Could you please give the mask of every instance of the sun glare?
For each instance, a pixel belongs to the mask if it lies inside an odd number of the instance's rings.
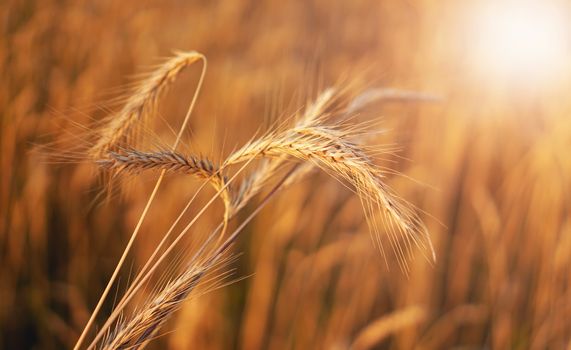
[[[569,63],[569,28],[565,14],[565,8],[558,8],[545,2],[528,3],[523,1],[509,4],[497,2],[478,12],[475,31],[476,36],[475,41],[478,54],[474,57],[485,70],[497,76],[512,76],[542,79],[557,73]]]

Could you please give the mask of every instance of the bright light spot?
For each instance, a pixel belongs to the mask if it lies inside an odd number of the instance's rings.
[[[567,13],[565,8],[558,8],[548,5],[546,0],[533,3],[518,1],[508,4],[498,1],[476,14],[477,18],[475,43],[479,54],[474,59],[487,71],[495,75],[534,78],[543,78],[556,73],[561,68],[569,63],[569,33],[568,20],[563,14]]]

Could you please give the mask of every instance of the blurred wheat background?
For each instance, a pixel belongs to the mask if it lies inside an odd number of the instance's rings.
[[[440,102],[396,101],[375,104],[368,113],[380,120],[377,144],[398,145],[401,150],[384,164],[401,173],[386,180],[400,195],[420,209],[436,249],[435,264],[424,258],[421,250],[416,251],[407,276],[393,260],[387,264],[372,244],[358,198],[336,181],[317,172],[283,191],[249,224],[232,250],[239,255],[223,269],[232,272],[234,283],[189,300],[148,347],[176,349],[350,349],[571,349],[571,74],[567,65],[545,80],[524,74],[505,76],[478,64],[467,25],[480,1],[214,1],[94,1],[10,0],[0,3],[0,309],[0,347],[7,349],[60,349],[74,345],[109,278],[150,193],[156,174],[127,179],[126,188],[103,199],[97,196],[105,186],[88,164],[54,163],[36,145],[51,144],[50,153],[64,152],[78,129],[89,128],[121,105],[113,102],[138,75],[159,63],[175,50],[198,50],[208,58],[208,71],[185,137],[186,148],[217,159],[296,111],[342,77],[364,75],[369,86],[421,91],[443,97]],[[120,294],[199,184],[185,177],[175,175],[165,180],[120,278],[96,323],[102,324],[112,308],[114,293]],[[201,69],[193,66],[178,79],[159,104],[159,116],[149,134],[169,145],[174,138],[167,124],[178,128],[193,93]],[[205,230],[220,222],[222,206],[211,209],[195,230]]]

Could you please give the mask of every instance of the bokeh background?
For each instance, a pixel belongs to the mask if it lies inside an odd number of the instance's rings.
[[[345,77],[366,73],[370,85],[420,91],[442,96],[441,103],[385,103],[374,107],[385,131],[376,143],[400,145],[402,151],[389,164],[405,176],[390,176],[388,181],[398,193],[421,209],[436,248],[437,262],[429,263],[419,251],[407,276],[391,261],[388,268],[370,240],[357,198],[326,175],[315,174],[283,192],[250,224],[235,247],[234,276],[247,278],[189,301],[164,330],[168,334],[151,344],[151,348],[258,349],[370,348],[389,349],[567,349],[571,347],[571,110],[569,65],[545,62],[524,70],[512,70],[482,56],[494,35],[475,36],[482,1],[324,1],[154,1],[150,0],[98,1],[6,0],[0,6],[0,347],[7,349],[55,349],[72,347],[112,272],[152,186],[153,177],[130,180],[124,194],[102,201],[96,198],[103,186],[88,164],[54,163],[37,145],[56,145],[50,153],[65,152],[67,143],[59,141],[105,117],[116,105],[110,103],[133,79],[176,49],[200,51],[207,56],[209,68],[185,142],[192,149],[217,159],[275,121],[290,115],[321,89]],[[169,178],[149,216],[122,277],[122,284],[142,264],[197,185],[185,178]],[[160,102],[160,115],[176,128],[193,93],[199,68],[191,67]],[[215,208],[198,228],[220,219],[220,208]],[[171,137],[160,124],[155,130],[162,142]],[[98,322],[102,322],[113,304],[108,301]],[[567,3],[557,3],[561,13],[571,13]]]

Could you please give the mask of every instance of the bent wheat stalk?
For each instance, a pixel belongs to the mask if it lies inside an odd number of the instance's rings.
[[[151,111],[148,107],[152,106],[167,83],[172,82],[181,69],[197,61],[202,61],[203,65],[198,83],[172,148],[174,152],[181,141],[183,133],[188,123],[204,80],[207,67],[206,57],[200,53],[193,51],[185,53],[178,53],[176,57],[160,68],[148,80],[143,83],[138,92],[127,104],[116,119],[111,119],[107,128],[101,133],[101,139],[91,150],[90,154],[96,159],[106,150],[110,149],[129,130],[132,123],[143,113]],[[162,170],[158,178],[146,204],[117,265],[87,323],[74,346],[74,350],[79,350],[83,342],[112,286],[116,279],[134,242],[137,237],[143,222],[163,180],[166,171]]]
[[[170,154],[159,157],[158,152],[151,154],[132,150],[129,154],[110,153],[110,158],[98,161],[102,167],[136,171],[157,168],[161,168],[165,170],[173,170],[204,175],[213,171],[209,166],[204,166],[199,170],[189,168],[189,162],[194,166],[194,161],[184,161],[192,157]],[[232,216],[238,211],[252,198],[256,195],[280,166],[281,162],[275,161],[261,167],[243,182],[239,192],[233,199],[227,214]],[[138,275],[133,285],[119,303],[117,308],[100,331],[92,343],[91,348],[119,314],[124,306],[147,279],[176,243],[179,239],[178,237],[144,276]],[[311,122],[321,115],[322,111],[333,95],[333,89],[324,92],[316,102],[308,107],[304,116],[306,123]],[[307,172],[308,167],[295,167],[284,180],[286,185],[292,182],[295,177]],[[241,226],[226,242],[232,241],[238,233],[253,216],[252,214]],[[166,239],[165,236],[150,259],[152,260]],[[193,221],[183,231],[181,235],[185,233]],[[187,206],[181,215],[187,210]],[[229,185],[227,180],[225,186]],[[261,207],[253,214],[257,213]],[[146,264],[143,270],[147,268]],[[129,334],[124,332],[120,334]]]

